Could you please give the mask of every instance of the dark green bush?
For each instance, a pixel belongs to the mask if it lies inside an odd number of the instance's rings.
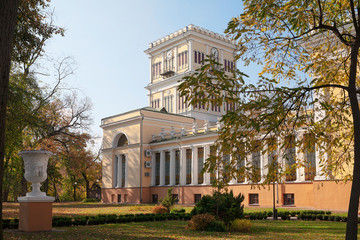
[[[316,214],[312,214],[311,216],[311,220],[316,220],[317,216]]]
[[[185,213],[185,209],[174,209],[170,211],[172,212],[170,213]]]
[[[243,207],[244,207],[242,203],[245,197],[240,193],[236,198],[231,190],[230,193],[214,193],[213,196],[207,195],[202,198],[195,206],[191,212],[192,216],[205,213],[209,213],[217,217],[218,220],[224,221],[227,225],[235,219],[239,219],[243,218]],[[218,217],[217,215],[218,212]]]
[[[340,216],[335,216],[334,219],[335,221],[340,222],[342,219],[342,217]]]
[[[322,214],[318,214],[317,216],[316,214],[316,218],[319,220],[323,220],[323,215]]]
[[[206,226],[205,230],[207,231],[220,232],[224,232],[226,231],[226,227],[224,222],[222,221],[216,220],[211,222]]]
[[[347,217],[342,217],[342,221],[345,222],[347,222]]]
[[[326,211],[325,214],[327,215],[331,215],[331,211]]]
[[[89,218],[85,217],[75,217],[73,220],[72,224],[75,225],[79,225],[83,226],[87,224],[87,219]]]
[[[208,213],[203,213],[205,214],[200,214],[194,215],[191,219],[188,224],[188,228],[194,230],[199,230],[201,231],[206,230],[206,229],[210,222],[211,222],[215,221],[215,217],[212,215]]]
[[[267,217],[272,217],[273,215],[273,211],[268,211],[267,213]]]
[[[10,223],[11,219],[2,219],[3,228],[5,229],[10,228]]]
[[[291,211],[290,214],[291,217],[295,217],[297,214],[297,212],[293,211]]]
[[[323,215],[323,220],[327,220],[325,221],[329,220],[329,215]]]
[[[67,226],[71,226],[72,224],[72,219],[71,217],[57,216],[53,216],[52,221],[52,225],[58,227]]]
[[[330,215],[329,218],[330,221],[334,221],[334,216],[332,215]]]

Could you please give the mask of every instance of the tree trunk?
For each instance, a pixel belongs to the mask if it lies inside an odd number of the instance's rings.
[[[86,198],[90,198],[90,192],[89,179],[88,181],[87,177],[85,173],[82,173],[83,178],[85,182],[86,192]]]
[[[352,111],[354,131],[354,162],[353,177],[350,198],[348,212],[347,224],[346,231],[346,240],[357,240],[358,224],[358,211],[360,191],[360,133],[360,114],[359,105],[356,92],[356,74],[357,60],[359,48],[358,44],[351,47],[351,60],[349,80],[349,87],[348,92]]]
[[[16,24],[17,8],[18,10],[19,0],[1,0],[0,3],[0,239],[3,239],[2,214],[2,195],[3,175],[4,167],[3,169],[5,150],[5,132],[6,110],[8,95],[9,77],[11,58],[12,47],[15,27]]]

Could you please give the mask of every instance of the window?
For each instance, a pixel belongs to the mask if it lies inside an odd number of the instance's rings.
[[[205,54],[201,52],[197,51],[194,51],[194,62],[198,64],[202,64],[203,66],[204,62],[204,58]]]
[[[112,194],[111,197],[111,202],[115,202],[115,194]]]
[[[124,194],[124,202],[127,203],[128,201],[128,195],[126,194]]]
[[[201,194],[194,194],[194,203],[198,203],[201,199]]]
[[[214,171],[210,173],[210,183],[213,184],[216,179],[216,171],[215,173]],[[216,156],[216,150],[215,146],[211,146],[210,149],[210,156]]]
[[[158,62],[152,65],[152,74],[154,78],[156,78],[160,77],[161,71],[161,62]]]
[[[175,184],[178,185],[180,184],[180,151],[178,150],[176,150],[175,155]]]
[[[152,203],[156,203],[154,204],[158,203],[158,194],[152,194]]]
[[[230,175],[228,169],[228,168],[230,164],[230,155],[228,154],[224,154],[223,157],[223,178],[224,182],[228,183],[231,179],[230,180]]]
[[[240,156],[238,156],[236,168],[237,168],[237,183],[243,183],[245,180],[244,176],[240,173],[245,166],[245,161],[243,158],[242,160]]]
[[[273,182],[277,181],[278,164],[277,157],[277,147],[276,138],[274,137],[272,137],[266,140],[267,144],[268,163],[269,173],[270,178],[271,176],[271,181]]]
[[[113,180],[113,187],[115,188],[119,186],[117,186],[118,184],[118,173],[119,169],[118,160],[118,156],[115,156],[114,160],[114,164],[113,175],[114,173]]]
[[[121,187],[125,187],[125,179],[126,175],[125,177],[126,171],[125,172],[126,168],[125,170],[126,166],[126,156],[124,155],[122,155],[122,164],[121,168],[122,172],[122,176]]]
[[[295,162],[295,136],[293,135],[289,136],[287,136],[285,140],[287,145],[285,150],[285,154],[286,172],[287,172],[286,177],[286,181],[295,181],[296,179],[296,167],[294,166]]]
[[[165,185],[169,185],[170,183],[170,152],[165,152]]]
[[[173,112],[173,95],[168,96],[164,97],[164,106],[168,113],[169,112]]]
[[[315,137],[313,134],[309,134],[309,133],[304,135],[304,139],[305,157],[305,180],[314,180],[314,178],[316,174],[316,164],[315,145]]]
[[[259,205],[259,198],[258,194],[249,194],[249,205]]]
[[[155,185],[160,185],[160,153],[156,153],[155,156],[155,166],[156,164],[155,169]]]
[[[252,153],[252,181],[255,183],[259,182],[261,178],[261,170],[260,168],[261,154],[260,150],[261,152],[260,142],[258,141],[257,140],[254,146],[255,146],[255,148]]]
[[[118,194],[117,197],[117,202],[119,202],[120,204],[121,200],[121,194]]]
[[[224,60],[224,71],[227,72],[233,72],[235,64],[234,63],[234,62],[228,60]]]
[[[151,101],[151,107],[154,108],[160,108],[160,99],[155,99]]]
[[[283,194],[284,200],[284,205],[294,205],[294,194]]]
[[[186,149],[186,184],[191,184],[192,182],[192,177],[191,173],[192,169],[191,164],[192,166],[192,150],[190,149]]]
[[[202,148],[198,148],[198,184],[202,184],[204,179],[203,173],[201,172],[203,168],[204,160],[204,148],[200,147]]]
[[[120,147],[128,145],[128,141],[126,136],[123,134],[119,137],[119,139],[117,145],[117,147]]]
[[[172,194],[172,198],[177,204],[179,201],[179,199],[178,194]]]
[[[178,54],[178,68],[181,69],[186,68],[188,65],[188,51],[184,51]]]

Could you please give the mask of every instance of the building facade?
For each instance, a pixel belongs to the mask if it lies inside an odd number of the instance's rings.
[[[201,173],[205,159],[212,154],[216,154],[216,150],[212,147],[217,138],[217,131],[221,127],[218,120],[221,115],[234,107],[230,103],[222,106],[212,105],[208,109],[200,104],[194,106],[190,105],[180,96],[177,88],[183,77],[190,74],[203,65],[206,58],[210,56],[223,65],[225,72],[231,73],[235,66],[233,57],[236,47],[231,40],[221,35],[193,25],[190,25],[150,44],[145,53],[149,56],[150,64],[150,83],[145,87],[149,93],[149,106],[144,108],[113,116],[102,119],[101,126],[103,130],[102,170],[102,202],[107,203],[115,202],[124,203],[149,203],[156,202],[165,196],[168,188],[172,187],[174,197],[178,198],[180,204],[195,204],[203,195],[211,194],[213,190],[211,184],[217,173]],[[277,206],[293,206],[307,208],[342,210],[347,209],[351,184],[338,183],[324,178],[321,174],[321,166],[316,149],[303,153],[296,148],[291,146],[286,150],[293,154],[297,154],[299,158],[307,158],[308,165],[299,168],[281,184],[276,185],[276,194]],[[245,206],[272,206],[273,200],[273,186],[265,187],[257,187],[245,178],[240,176],[230,180],[229,188],[236,194],[241,193],[245,195]],[[259,166],[260,175],[266,175],[270,155],[259,151],[248,155],[246,160]],[[301,141],[307,137],[306,130],[299,130],[295,135],[289,137],[295,141]]]

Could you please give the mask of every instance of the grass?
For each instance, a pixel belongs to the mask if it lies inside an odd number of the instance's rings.
[[[262,221],[252,221],[252,229],[251,233],[242,233],[228,232],[222,233],[194,231],[186,229],[187,222],[179,221],[155,222],[145,222],[122,224],[112,224],[93,226],[70,227],[58,228],[54,231],[50,232],[32,233],[25,233],[14,230],[5,230],[4,239],[205,239],[252,239],[256,240],[271,239],[294,240],[299,239],[327,240],[344,239],[345,227],[345,223],[339,222],[303,221],[278,221],[264,220]]]
[[[154,205],[148,204],[137,205],[111,204],[93,203],[71,202],[67,202],[63,203],[53,203],[53,216],[72,216],[70,217],[78,216],[85,216],[101,214],[125,214],[150,213]],[[19,203],[8,203],[4,202],[3,205],[3,218],[19,218]],[[177,206],[174,208],[185,208],[186,212],[190,212],[193,207],[185,206]]]

